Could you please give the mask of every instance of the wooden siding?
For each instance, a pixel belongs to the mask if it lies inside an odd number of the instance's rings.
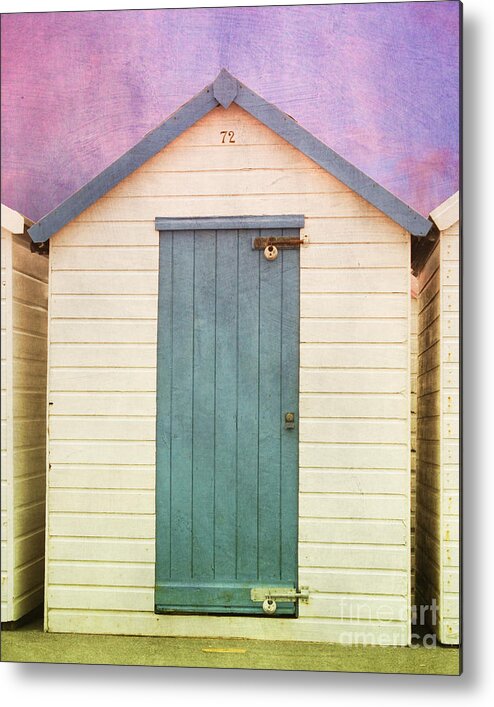
[[[459,223],[443,232],[419,275],[418,378],[417,459],[417,568],[417,603],[429,605],[436,600],[438,615],[436,625],[432,626],[442,643],[459,644],[459,545],[459,504],[460,486],[459,461]]]
[[[47,605],[48,631],[81,631],[159,635],[213,635],[400,644],[409,642],[409,415],[409,235],[238,107],[214,111],[51,238],[51,296],[49,395],[50,452]],[[304,213],[310,245],[301,249],[301,319],[299,584],[310,586],[311,602],[301,605],[299,620],[200,616],[159,616],[154,614],[155,413],[158,262],[158,234],[154,229],[154,217],[207,216],[282,213]],[[236,144],[221,145],[220,130],[235,129]]]
[[[2,573],[2,590],[5,583],[9,590],[5,593],[8,609],[2,602],[2,621],[15,621],[43,601],[44,561],[46,427],[46,385],[48,257],[30,253],[29,238],[22,235],[1,234],[6,253],[6,269],[2,271],[2,289],[6,289],[6,318],[2,317],[2,332],[6,341],[5,354],[7,358],[1,362],[7,369],[6,406],[2,405],[2,416],[5,408],[7,417],[7,434],[1,436],[6,458],[2,460],[2,495],[6,500],[2,524],[2,559],[5,551],[7,580]]]

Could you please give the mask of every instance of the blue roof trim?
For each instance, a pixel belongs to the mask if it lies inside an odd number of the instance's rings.
[[[421,215],[356,167],[311,134],[289,116],[251,91],[240,83],[235,102],[248,112],[343,183],[415,236],[425,236],[431,228],[431,222]]]
[[[278,108],[250,90],[222,68],[216,80],[185,104],[127,152],[29,229],[29,234],[34,242],[44,242],[79,214],[209,112],[220,104],[227,108],[233,101],[283,138],[413,235],[426,236],[432,226],[432,222],[421,215],[315,137]]]
[[[224,69],[222,69],[220,73],[213,83],[213,92],[214,96],[220,105],[227,109],[234,100],[238,92],[239,82]]]

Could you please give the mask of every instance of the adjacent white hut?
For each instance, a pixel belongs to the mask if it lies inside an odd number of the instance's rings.
[[[48,538],[45,623],[47,631],[182,636],[219,636],[406,645],[410,636],[410,233],[422,238],[432,225],[289,118],[223,70],[218,78],[110,167],[29,230],[34,242],[50,242]]]
[[[420,604],[437,607],[436,623],[433,627],[442,643],[458,644],[460,640],[460,399],[459,377],[460,351],[459,325],[460,317],[460,224],[458,192],[429,214],[437,229],[428,240],[414,251],[414,267],[419,280],[418,347],[417,469],[417,565],[416,569],[417,599]]]
[[[33,223],[2,204],[1,209],[1,331],[2,335],[1,358],[2,401],[1,408],[1,502],[1,618],[2,622],[16,621],[43,602],[44,562],[46,425],[46,383],[48,264],[48,256],[30,252],[31,240],[25,231]]]
[[[415,590],[416,572],[416,459],[417,437],[417,384],[418,362],[418,334],[417,330],[418,326],[418,281],[412,273],[411,292],[411,325],[410,329],[411,377],[411,489],[411,510],[410,514],[411,532],[411,599],[412,607],[416,607],[416,594]]]

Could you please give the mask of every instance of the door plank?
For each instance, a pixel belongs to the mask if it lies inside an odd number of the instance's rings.
[[[226,579],[236,576],[236,517],[237,425],[236,415],[237,407],[237,306],[238,284],[238,238],[237,231],[223,230],[218,235],[216,257],[216,345],[215,364],[216,376],[215,435],[215,503],[214,515],[215,521],[214,548],[215,578]]]
[[[238,390],[237,437],[239,463],[238,470],[237,559],[236,577],[241,580],[248,580],[257,577],[258,536],[257,509],[258,483],[258,449],[259,395],[258,383],[259,369],[258,349],[259,345],[259,265],[262,255],[260,251],[252,251],[251,240],[260,236],[261,230],[240,230],[239,235],[239,302]]]
[[[173,234],[173,260],[172,283],[173,288],[172,317],[173,322],[172,335],[172,386],[171,390],[172,432],[171,459],[171,507],[172,511],[170,532],[171,542],[171,575],[178,580],[190,579],[192,563],[192,437],[192,392],[193,330],[193,292],[194,250],[194,231]]]
[[[212,472],[214,468],[214,446],[210,441],[214,440],[215,428],[215,363],[213,354],[215,345],[215,330],[211,323],[215,321],[216,274],[216,231],[201,231],[195,234],[194,311],[193,417],[193,488],[192,509],[193,551],[192,576],[203,580],[214,578],[214,476]]]
[[[171,395],[172,369],[172,353],[170,343],[172,339],[172,303],[173,299],[172,278],[172,257],[173,235],[160,234],[160,254],[158,316],[157,375],[156,456],[156,467],[158,471],[156,478],[156,544],[157,548],[156,577],[158,583],[170,578],[171,543]]]
[[[281,253],[275,261],[269,261],[263,256],[260,261],[260,284],[259,299],[260,305],[259,328],[259,393],[260,401],[259,426],[259,477],[258,520],[259,534],[258,577],[264,580],[279,580],[281,534],[280,515],[280,463],[281,441],[281,384],[280,375],[281,353],[281,300],[282,294]],[[282,230],[265,230],[261,235],[278,237],[282,236]]]

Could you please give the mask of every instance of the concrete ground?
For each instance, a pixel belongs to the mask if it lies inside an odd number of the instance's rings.
[[[348,646],[307,642],[263,641],[236,639],[180,638],[66,634],[43,633],[41,618],[11,630],[1,630],[1,661],[13,662],[62,663],[228,668],[396,673],[458,675],[460,671],[460,652],[458,648],[444,647],[426,648],[422,646],[404,647]]]

